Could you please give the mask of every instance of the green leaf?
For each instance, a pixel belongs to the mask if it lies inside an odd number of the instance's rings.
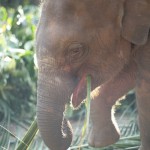
[[[23,138],[20,143],[16,150],[24,150],[28,149],[30,145],[33,141],[34,138],[38,131],[37,123],[36,118],[31,125]]]

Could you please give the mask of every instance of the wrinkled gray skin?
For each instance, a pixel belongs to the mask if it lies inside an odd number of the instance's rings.
[[[77,107],[86,95],[86,76],[90,75],[92,79],[92,88],[93,92],[91,106],[91,112],[92,128],[89,137],[89,144],[94,147],[103,147],[116,142],[119,138],[119,130],[116,123],[111,109],[117,100],[135,86],[137,101],[142,145],[140,150],[149,150],[150,144],[150,72],[150,38],[148,37],[150,24],[150,0],[144,0],[72,0],[45,0],[43,3],[41,16],[36,35],[36,41],[37,59],[39,68],[38,79],[38,95],[37,110],[38,124],[41,135],[46,145],[52,150],[65,150],[69,147],[72,140],[72,131],[69,122],[62,116],[65,108],[65,104],[69,102],[72,94],[72,103],[74,107]]]

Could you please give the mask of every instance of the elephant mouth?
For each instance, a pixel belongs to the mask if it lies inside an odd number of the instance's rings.
[[[83,75],[79,81],[75,89],[74,90],[71,100],[72,106],[75,108],[79,106],[82,101],[83,101],[86,96],[86,75]]]

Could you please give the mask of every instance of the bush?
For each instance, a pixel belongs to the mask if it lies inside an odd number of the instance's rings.
[[[38,11],[37,7],[30,6],[26,7],[19,6],[17,9],[7,9],[3,7],[0,7],[0,21],[1,19],[0,26],[0,65],[0,120],[6,119],[9,115],[13,119],[22,120],[26,118],[33,119],[35,114],[36,92],[36,80],[37,76],[33,58],[34,54],[34,43],[35,33],[38,15]]]
[[[0,0],[0,4],[6,7],[11,7],[16,8],[20,5],[24,5],[35,4],[33,5],[37,4],[36,5],[38,4],[40,0]]]

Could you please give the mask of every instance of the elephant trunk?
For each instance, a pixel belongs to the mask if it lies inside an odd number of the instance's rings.
[[[71,95],[71,92],[69,92],[71,88],[68,86],[72,86],[68,83],[68,77],[65,76],[61,74],[58,76],[53,74],[47,75],[42,73],[41,75],[39,72],[38,85],[38,94],[37,99],[38,97],[37,108],[37,118],[39,130],[44,141],[47,146],[52,150],[65,150],[70,146],[72,139],[72,133],[71,126],[68,121],[64,118],[63,114],[67,100],[69,99],[69,95]]]

